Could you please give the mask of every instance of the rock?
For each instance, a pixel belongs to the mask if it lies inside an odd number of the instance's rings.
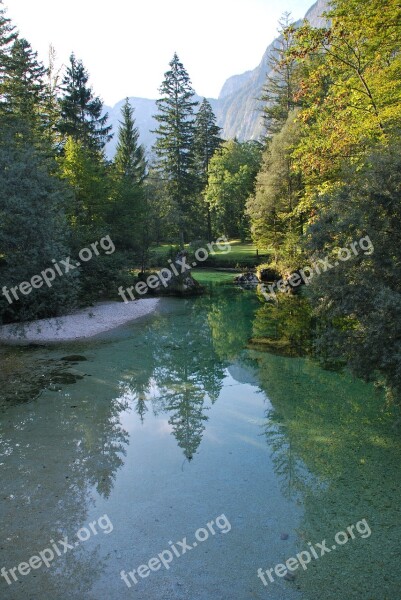
[[[80,362],[87,361],[87,358],[83,356],[79,355],[71,355],[60,358],[62,361],[71,362]]]
[[[52,382],[57,384],[69,385],[74,384],[79,380],[83,379],[83,376],[66,372],[62,373],[58,373],[53,375],[52,378]]]
[[[280,539],[283,540],[288,540],[289,536],[289,534],[285,533],[281,533]]]
[[[260,282],[274,282],[279,280],[280,276],[278,272],[274,269],[270,267],[260,267],[257,271],[257,276]]]
[[[296,576],[292,573],[288,571],[287,572],[284,576],[284,580],[285,579],[288,581],[294,581]]]
[[[259,280],[255,274],[251,272],[246,272],[248,273],[243,273],[236,277],[234,281],[235,281],[235,283],[241,286],[247,287],[251,287],[256,286],[259,284]]]
[[[164,285],[160,282],[152,291],[157,294],[163,295],[184,296],[192,296],[199,295],[204,293],[204,287],[197,281],[193,277],[191,271],[185,267],[190,264],[188,260],[188,253],[182,249],[177,255],[174,262],[170,263],[164,270],[170,271],[170,278],[166,281],[166,285]],[[175,270],[179,274],[175,275]]]

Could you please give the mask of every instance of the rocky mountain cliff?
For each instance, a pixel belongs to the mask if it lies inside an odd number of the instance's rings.
[[[267,48],[259,65],[253,70],[229,78],[224,84],[218,99],[209,99],[217,118],[217,122],[223,131],[223,138],[228,139],[236,137],[240,140],[259,139],[263,134],[263,127],[261,117],[261,105],[259,100],[269,69],[269,58],[274,50],[277,40],[274,40]],[[150,153],[155,137],[152,131],[158,126],[153,116],[157,113],[156,100],[132,97],[130,101],[135,110],[136,122],[140,132],[140,139]],[[104,107],[109,114],[109,121],[113,125],[114,137],[107,147],[107,154],[109,158],[114,156],[117,140],[118,123],[121,117],[121,110],[124,100],[120,100],[114,107]],[[320,17],[328,6],[327,0],[319,0],[309,9],[305,16],[313,26],[322,26],[325,20]]]
[[[230,78],[224,85],[218,99],[215,112],[219,126],[223,128],[223,138],[228,139],[236,137],[240,140],[259,139],[263,134],[263,127],[261,119],[261,104],[259,100],[269,71],[269,59],[277,43],[277,38],[267,48],[260,64],[256,69]],[[305,17],[315,27],[322,26],[325,21],[321,17],[322,13],[328,8],[327,0],[318,0],[308,11]]]

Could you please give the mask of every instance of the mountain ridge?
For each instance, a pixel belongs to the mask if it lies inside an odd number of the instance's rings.
[[[230,77],[225,82],[217,99],[208,98],[215,113],[218,125],[222,128],[222,138],[227,139],[236,138],[241,141],[248,140],[259,140],[263,135],[263,124],[261,114],[261,103],[260,99],[269,69],[269,59],[279,38],[277,37],[268,45],[260,63],[256,68]],[[155,134],[151,132],[157,128],[157,121],[153,118],[157,111],[156,99],[150,99],[135,97],[129,97],[130,102],[135,110],[134,114],[140,135],[140,140],[150,154],[155,138]],[[110,160],[114,155],[117,143],[119,121],[121,117],[121,107],[126,99],[122,99],[112,107],[105,106],[105,111],[109,113],[109,123],[113,125],[114,137],[105,150],[107,155]],[[305,17],[315,27],[324,25],[326,21],[321,15],[328,7],[328,0],[317,0],[307,11]],[[295,25],[301,24],[303,20],[298,20]],[[195,99],[202,100],[197,95]]]

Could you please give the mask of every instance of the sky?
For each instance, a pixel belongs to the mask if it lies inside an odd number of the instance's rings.
[[[90,85],[109,107],[127,96],[157,98],[159,88],[174,52],[178,54],[191,78],[194,89],[201,96],[216,98],[228,77],[256,68],[268,45],[276,36],[278,20],[284,11],[290,11],[294,20],[302,18],[314,0],[199,0],[42,0],[4,0],[9,16],[20,32],[38,53],[40,59],[47,63],[49,44],[55,47],[58,65],[66,64],[72,51],[82,60],[90,75]]]

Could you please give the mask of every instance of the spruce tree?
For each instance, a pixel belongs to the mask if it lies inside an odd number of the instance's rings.
[[[178,219],[178,227],[181,243],[184,243],[191,215],[191,196],[194,192],[194,178],[193,174],[194,156],[194,109],[198,104],[194,99],[194,93],[189,76],[183,65],[175,53],[160,89],[161,97],[157,102],[159,113],[154,117],[160,125],[156,131],[157,139],[154,149],[158,159],[157,166],[165,179],[167,196],[174,206]]]
[[[0,99],[3,93],[1,88],[4,78],[7,62],[7,58],[9,57],[12,45],[17,38],[17,33],[9,18],[6,15],[6,11],[3,7],[3,2],[0,0]]]
[[[6,114],[28,123],[32,126],[38,126],[40,122],[40,107],[43,103],[44,99],[45,86],[44,81],[45,69],[42,63],[38,61],[36,51],[35,53],[27,40],[16,38],[10,52],[6,59],[6,70],[4,76],[2,87],[3,104],[2,107]]]
[[[210,160],[223,141],[220,137],[221,128],[216,125],[216,119],[211,106],[208,100],[204,98],[196,116],[195,125],[194,147],[195,155],[195,165],[196,175],[200,193],[203,192],[207,184]],[[212,236],[211,214],[209,204],[203,201],[201,206],[206,209],[207,229],[209,240]]]
[[[109,220],[113,238],[119,247],[125,250],[133,251],[142,259],[143,252],[147,250],[148,240],[146,222],[146,200],[143,185],[146,172],[146,163],[144,147],[138,143],[139,133],[135,126],[134,111],[127,98],[122,108],[122,119],[119,130],[117,150],[114,162],[114,182],[112,200],[109,211]]]
[[[108,141],[112,138],[111,126],[107,126],[108,114],[103,114],[103,103],[99,97],[94,96],[92,88],[88,86],[89,76],[81,60],[78,60],[72,53],[63,82],[62,87],[64,94],[60,100],[61,112],[61,119],[59,125],[59,130],[63,135],[72,137],[76,141],[83,143],[85,147],[96,150],[102,150]]]
[[[120,124],[118,135],[118,142],[115,160],[116,169],[119,174],[129,179],[133,183],[139,183],[143,181],[146,171],[146,166],[145,151],[143,146],[139,144],[139,133],[138,129],[135,125],[134,110],[127,97],[121,111],[122,120]]]
[[[211,105],[208,100],[204,98],[197,113],[195,123],[195,128],[194,145],[196,161],[199,175],[205,185],[207,181],[207,174],[210,161],[216,150],[220,147],[222,140],[220,137],[221,128],[216,125],[216,118]]]
[[[295,31],[291,24],[292,22],[290,13],[284,13],[279,22],[279,38],[274,48],[269,61],[269,65],[270,71],[267,77],[265,85],[263,89],[263,95],[261,99],[265,104],[263,114],[268,138],[275,133],[279,132],[287,120],[290,112],[300,105],[295,99],[295,95],[299,87],[299,70],[296,59],[290,53],[295,45],[294,35]]]

